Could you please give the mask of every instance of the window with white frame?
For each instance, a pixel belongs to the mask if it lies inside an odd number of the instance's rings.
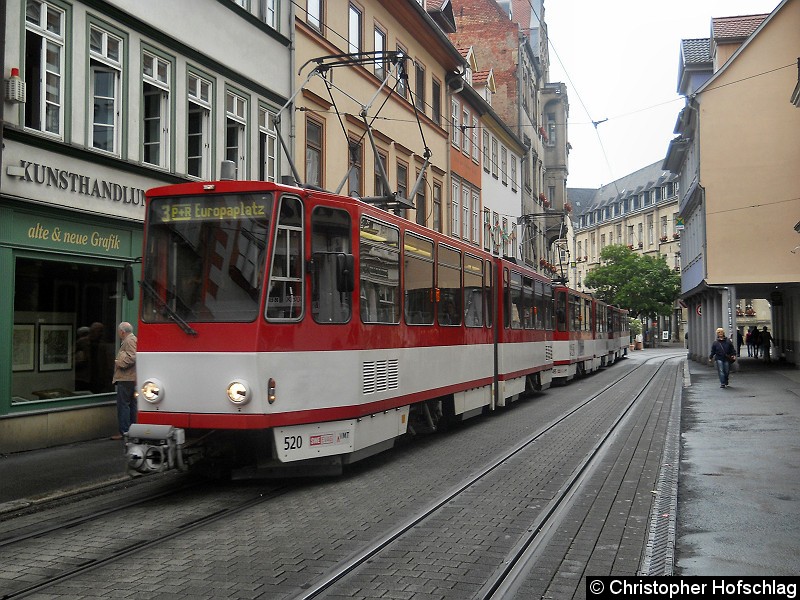
[[[547,112],[547,141],[548,145],[554,145],[556,141],[556,136],[557,132],[556,125],[556,114],[552,112]]]
[[[246,138],[246,131],[247,99],[229,90],[226,94],[226,120],[225,143],[225,159],[233,162],[236,167],[236,179],[246,179],[246,159],[247,155]]]
[[[492,214],[492,253],[496,255],[500,254],[502,238],[500,226],[500,218],[498,213],[493,211]]]
[[[490,157],[489,153],[490,141],[490,135],[488,131],[483,131],[483,145],[482,149],[483,157],[483,169],[488,173],[490,170]]]
[[[511,157],[511,169],[510,176],[511,188],[513,192],[516,192],[518,188],[517,181],[517,157],[512,154]]]
[[[667,237],[668,229],[668,218],[665,214],[665,216],[661,216],[661,237],[665,238]]]
[[[374,52],[379,53],[385,52],[386,48],[386,42],[387,36],[386,32],[375,26],[374,33]],[[374,73],[381,81],[386,77],[387,63],[386,58],[379,58],[376,53],[376,59],[374,65]]]
[[[491,250],[491,214],[489,208],[483,208],[483,246],[484,250],[489,251]]]
[[[451,204],[451,236],[460,237],[461,228],[460,227],[460,197],[461,191],[459,181],[453,177],[452,183]]]
[[[415,62],[415,97],[414,101],[417,109],[425,115],[425,82],[426,72],[424,67],[420,62]]]
[[[351,53],[359,53],[362,49],[362,12],[359,8],[350,3],[348,11],[348,51]]]
[[[442,232],[442,205],[441,201],[442,195],[442,190],[441,183],[435,182],[432,189],[433,203],[433,228],[435,231]]]
[[[472,159],[477,162],[479,160],[480,140],[480,132],[478,118],[473,115],[472,120],[472,149],[471,151],[472,155]]]
[[[307,0],[306,5],[306,23],[318,31],[322,31],[323,19],[323,0]]]
[[[24,73],[26,86],[26,96],[24,120],[25,127],[63,137],[63,122],[65,33],[64,29],[65,15],[64,11],[48,3],[29,0],[26,4],[25,61]]]
[[[187,77],[187,173],[191,176],[207,180],[211,178],[211,143],[210,139],[212,85],[210,81],[190,72]]]
[[[408,94],[408,81],[406,77],[402,79],[398,79],[395,91],[399,96],[403,98],[407,98]],[[406,49],[398,43],[396,46],[396,52],[401,54],[406,57],[408,53]],[[400,74],[399,72],[396,72],[396,76]],[[407,66],[407,60],[404,64]]]
[[[171,79],[171,62],[148,52],[143,52],[142,61],[142,92],[143,100],[141,109],[142,119],[142,162],[161,167],[169,167],[169,143],[170,109],[169,98]]]
[[[471,139],[470,132],[470,122],[471,124],[470,113],[466,107],[464,107],[462,113],[462,119],[461,123],[462,127],[462,149],[465,154],[470,155],[470,143]]]
[[[508,154],[506,146],[501,146],[501,181],[504,186],[508,184],[507,172],[508,174]]]
[[[654,229],[653,214],[647,216],[648,234],[648,245],[653,245],[655,240],[654,233]]]
[[[120,155],[121,123],[121,92],[123,39],[92,24],[89,33],[90,73],[90,96],[93,102],[92,117],[92,128],[90,134],[90,147],[117,155]]]
[[[317,121],[307,117],[306,123],[305,170],[305,180],[307,184],[321,187],[323,183],[323,124]]]
[[[498,141],[496,137],[492,137],[491,144],[491,171],[493,177],[498,178]]]
[[[466,240],[470,240],[470,217],[471,195],[471,190],[469,184],[462,182],[462,233],[461,237]]]
[[[441,124],[441,83],[433,78],[432,83],[431,112],[431,118],[437,126]]]
[[[271,27],[277,30],[277,0],[260,0],[260,14],[261,20]]]
[[[451,140],[453,145],[460,148],[461,142],[461,130],[459,125],[460,111],[460,106],[457,100],[453,99],[451,106],[451,120],[452,136]]]
[[[476,189],[472,189],[472,206],[471,235],[470,239],[473,244],[478,245],[480,240],[480,229],[479,231],[480,223],[479,219],[480,209],[480,192]]]
[[[264,107],[259,107],[259,179],[263,181],[268,181],[275,182],[277,178],[277,136],[274,124],[274,114]]]

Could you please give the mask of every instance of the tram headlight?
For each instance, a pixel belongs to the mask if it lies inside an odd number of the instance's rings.
[[[164,399],[165,393],[164,388],[160,381],[156,379],[148,379],[141,385],[141,394],[148,403],[155,404],[162,401]]]
[[[249,401],[251,396],[250,387],[245,380],[234,380],[228,386],[226,392],[229,399],[234,405],[244,405]]]

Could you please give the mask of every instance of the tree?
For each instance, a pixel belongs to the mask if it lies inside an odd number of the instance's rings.
[[[585,286],[595,289],[595,295],[606,303],[616,305],[629,310],[630,314],[639,317],[653,318],[657,315],[669,316],[680,291],[680,276],[667,266],[665,256],[656,257],[635,253],[625,245],[609,245],[602,250],[600,257],[603,264],[591,270],[584,279]]]

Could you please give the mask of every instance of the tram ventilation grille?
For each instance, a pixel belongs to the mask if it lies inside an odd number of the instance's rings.
[[[362,368],[363,394],[372,394],[397,389],[399,384],[399,363],[397,359],[387,359],[389,360],[369,361],[363,363]]]

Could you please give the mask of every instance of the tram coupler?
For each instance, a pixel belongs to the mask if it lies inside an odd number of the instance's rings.
[[[164,471],[175,468],[182,470],[187,470],[183,458],[183,445],[185,441],[185,430],[167,425],[132,424],[125,436],[125,446],[129,473],[137,472],[145,474]]]

